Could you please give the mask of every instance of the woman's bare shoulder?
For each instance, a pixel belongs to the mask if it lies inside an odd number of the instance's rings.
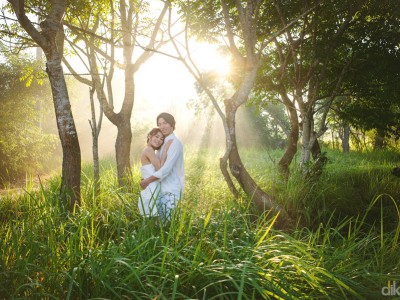
[[[155,153],[153,148],[149,146],[146,146],[143,150],[141,156],[142,158],[147,157],[148,157],[153,154]]]
[[[145,146],[142,152],[144,153],[153,152],[154,152],[154,149],[150,146]]]

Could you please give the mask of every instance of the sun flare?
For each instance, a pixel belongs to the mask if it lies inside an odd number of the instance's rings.
[[[215,71],[219,76],[223,77],[227,76],[230,72],[231,68],[231,64],[229,58],[218,51],[216,47],[207,43],[201,43],[196,45],[196,49],[193,54],[193,59],[196,65],[201,71],[206,72]]]
[[[156,54],[147,62],[143,65],[138,73],[136,84],[138,94],[138,98],[142,98],[141,104],[150,108],[150,110],[159,109],[165,109],[171,105],[182,107],[192,99],[197,97],[195,86],[195,79],[186,68],[182,62],[164,55]],[[215,71],[219,77],[223,78],[227,76],[231,70],[230,61],[228,57],[221,54],[216,47],[207,43],[196,43],[193,47],[191,57],[197,69],[201,72],[206,72]]]

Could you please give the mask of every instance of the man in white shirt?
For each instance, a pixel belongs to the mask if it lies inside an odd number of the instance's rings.
[[[160,156],[166,143],[171,140],[173,141],[167,152],[167,158],[163,166],[151,176],[145,179],[141,180],[140,185],[144,190],[152,181],[161,180],[161,190],[160,195],[157,201],[157,210],[164,222],[166,219],[170,220],[173,209],[182,196],[184,189],[185,181],[183,155],[183,146],[180,140],[175,135],[173,131],[175,130],[175,119],[171,114],[164,112],[157,116],[157,125],[165,137],[163,147],[157,152]]]

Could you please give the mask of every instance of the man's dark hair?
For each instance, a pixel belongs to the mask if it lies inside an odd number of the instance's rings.
[[[175,125],[176,123],[174,118],[171,114],[164,112],[162,113],[160,113],[157,117],[157,126],[158,124],[158,120],[161,118],[163,118],[166,122],[172,126],[175,131]]]

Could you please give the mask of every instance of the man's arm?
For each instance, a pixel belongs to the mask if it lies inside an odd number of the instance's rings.
[[[160,167],[163,166],[167,158],[167,153],[171,144],[172,144],[173,140],[169,140],[165,145],[164,149],[163,149],[160,161]],[[156,168],[157,171],[160,168]]]
[[[162,180],[164,178],[170,174],[180,156],[184,155],[183,154],[183,147],[181,143],[177,140],[173,140],[175,141],[171,144],[167,154],[167,158],[165,162],[160,169],[156,171],[153,175],[153,176]]]
[[[160,178],[158,178],[154,176],[150,176],[150,177],[141,180],[140,183],[141,188],[143,189],[147,188],[147,187],[150,183],[158,180]]]

